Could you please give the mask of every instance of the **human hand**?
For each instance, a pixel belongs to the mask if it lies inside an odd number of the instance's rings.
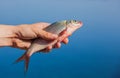
[[[43,29],[51,24],[48,23],[37,23],[33,24],[25,24],[16,26],[15,38],[14,36],[12,39],[12,43],[13,43],[12,47],[23,49],[27,50],[30,46],[33,40],[40,37],[41,38],[45,39],[46,40],[53,40],[57,38],[57,35],[50,33],[47,32],[43,30]],[[50,46],[43,50],[41,51],[45,52],[49,52],[52,48],[60,48],[61,47],[61,43],[62,42],[66,44],[68,43],[68,38],[66,38],[64,39],[60,42],[57,42],[54,46]]]

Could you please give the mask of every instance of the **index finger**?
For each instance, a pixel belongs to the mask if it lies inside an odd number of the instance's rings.
[[[50,24],[51,23],[44,22],[41,22],[37,23],[33,24],[33,25],[38,27],[39,29],[43,29],[49,26]]]

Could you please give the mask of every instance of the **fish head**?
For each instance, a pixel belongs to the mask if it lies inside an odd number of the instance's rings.
[[[69,28],[69,26],[72,27],[80,28],[83,24],[81,21],[73,20],[69,20],[67,21],[66,19],[66,24]]]
[[[67,31],[70,35],[71,34],[78,29],[82,27],[83,23],[81,21],[73,20],[69,20],[67,21],[66,19],[65,23],[66,21]]]

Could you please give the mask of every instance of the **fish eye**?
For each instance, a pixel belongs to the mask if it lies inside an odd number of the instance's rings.
[[[70,20],[70,23],[72,23],[72,20]]]
[[[77,20],[73,20],[74,23],[77,23]]]
[[[74,20],[74,23],[78,23],[78,21],[76,20]]]

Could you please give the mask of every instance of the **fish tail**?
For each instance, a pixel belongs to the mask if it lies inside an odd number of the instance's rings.
[[[25,53],[26,54],[24,54],[14,62],[17,63],[21,61],[24,61],[25,65],[25,72],[27,72],[29,64],[30,56],[29,55]]]

